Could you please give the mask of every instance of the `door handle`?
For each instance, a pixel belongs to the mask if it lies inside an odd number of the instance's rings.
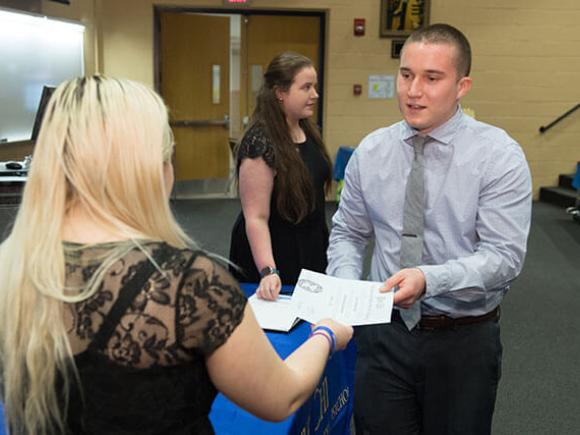
[[[222,126],[226,129],[229,129],[230,119],[227,113],[222,120],[216,119],[208,120],[179,120],[171,121],[169,126],[176,127],[195,127],[218,126]]]

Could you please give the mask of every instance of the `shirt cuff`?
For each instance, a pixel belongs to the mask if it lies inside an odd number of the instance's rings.
[[[449,284],[449,279],[448,272],[446,271],[444,266],[434,265],[424,265],[416,267],[422,271],[425,277],[425,282],[426,290],[422,298],[427,298],[436,296],[447,291]]]

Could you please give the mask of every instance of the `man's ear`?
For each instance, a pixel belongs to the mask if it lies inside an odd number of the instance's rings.
[[[461,78],[458,83],[458,87],[457,98],[458,100],[465,96],[471,89],[472,85],[472,81],[471,77],[467,76]]]

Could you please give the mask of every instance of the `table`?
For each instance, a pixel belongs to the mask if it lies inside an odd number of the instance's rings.
[[[19,162],[23,167],[23,169],[16,170],[6,169],[6,162],[0,162],[0,204],[7,204],[12,205],[20,203],[22,193],[27,177],[28,170],[25,166],[25,161]]]
[[[338,352],[329,360],[320,382],[313,394],[297,412],[280,423],[267,422],[251,415],[231,402],[220,393],[215,401],[209,416],[217,435],[264,435],[287,434],[308,435],[321,434],[354,434],[354,427],[351,423],[353,412],[354,374],[356,355],[354,340],[353,339],[344,351]],[[288,333],[265,332],[271,343],[282,359],[286,357],[308,338],[310,331],[310,324],[302,321]],[[240,284],[248,296],[255,292],[256,284]],[[292,288],[284,287],[283,293]]]

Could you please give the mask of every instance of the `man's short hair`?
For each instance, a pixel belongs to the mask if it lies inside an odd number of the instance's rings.
[[[417,42],[436,44],[446,43],[455,46],[457,50],[456,69],[458,74],[458,78],[469,76],[471,67],[471,48],[468,40],[464,34],[459,30],[451,25],[438,23],[415,31],[406,39],[403,49],[410,43]]]

